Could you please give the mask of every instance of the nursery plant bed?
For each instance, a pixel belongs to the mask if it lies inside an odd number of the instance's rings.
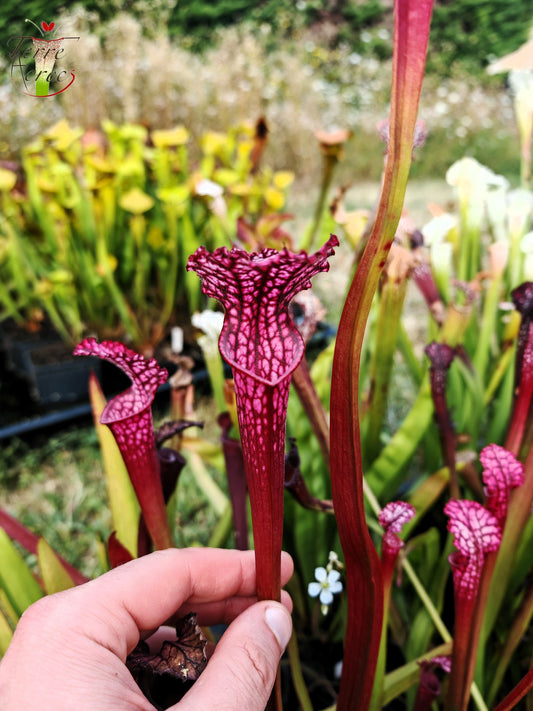
[[[85,389],[77,401],[37,401],[30,396],[30,386],[26,377],[21,377],[16,370],[6,368],[5,363],[0,362],[0,401],[3,407],[0,413],[0,441],[32,434],[46,429],[61,428],[66,423],[85,420],[92,421],[92,411],[88,396],[87,380],[90,369],[86,369],[81,378],[80,390]],[[109,398],[129,386],[129,380],[115,368],[100,360],[97,373],[105,394]],[[205,388],[209,380],[206,369],[201,369],[193,374],[193,383]],[[169,385],[167,383],[159,388],[156,400],[163,408],[168,400]],[[57,376],[54,367],[61,372],[61,363],[49,363],[51,375]]]
[[[97,358],[80,358],[72,355],[72,348],[59,339],[52,329],[45,328],[43,333],[33,334],[15,327],[11,322],[4,322],[0,331],[0,401],[2,405],[0,412],[0,441],[58,427],[67,422],[91,418],[91,408],[88,397],[88,381],[91,371],[97,375],[105,395],[109,398],[129,387],[130,383],[127,377],[115,367]],[[189,345],[195,364],[192,374],[194,385],[202,391],[210,392],[209,380],[201,352],[194,342]],[[327,323],[320,323],[308,347],[308,355],[312,358],[328,345],[336,330]],[[160,353],[156,356],[171,375],[176,366]],[[158,390],[158,398],[168,396],[169,385],[165,384]],[[225,364],[226,377],[231,377],[231,369]]]
[[[12,321],[2,322],[0,334],[0,401],[2,405],[0,412],[0,439],[31,432],[47,426],[79,417],[90,412],[88,400],[88,378],[91,370],[101,373],[101,361],[76,358],[72,354],[72,349],[61,341],[52,329],[45,326],[40,333],[31,333],[16,326]]]
[[[30,341],[11,341],[7,350],[7,369],[13,371],[28,384],[30,398],[35,402],[44,405],[63,403],[74,403],[87,399],[87,385],[90,372],[94,371],[98,375],[101,370],[101,362],[96,359],[80,359],[72,355],[72,349],[60,341],[28,340]]]

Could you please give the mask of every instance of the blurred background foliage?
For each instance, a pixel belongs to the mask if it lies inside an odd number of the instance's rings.
[[[392,41],[392,1],[320,2],[314,0],[253,2],[237,0],[210,3],[197,0],[134,0],[124,3],[93,0],[62,10],[61,3],[36,0],[22,5],[9,0],[0,8],[0,28],[5,39],[0,48],[0,113],[0,160],[16,159],[21,148],[63,117],[74,127],[97,129],[106,118],[118,124],[139,123],[150,129],[185,125],[195,140],[207,130],[227,131],[236,124],[265,116],[271,133],[266,158],[275,170],[286,169],[296,172],[296,184],[307,190],[320,168],[321,159],[312,135],[318,129],[350,128],[354,135],[345,148],[346,161],[338,173],[338,181],[379,180],[383,147],[375,125],[386,116],[390,83],[390,57]],[[489,77],[484,68],[493,59],[517,48],[526,39],[533,17],[533,0],[457,0],[436,3],[432,27],[431,48],[420,114],[428,129],[428,144],[414,166],[413,177],[441,176],[453,161],[468,154],[507,176],[520,175],[512,97],[503,76]],[[10,80],[9,37],[29,31],[23,19],[55,21],[62,35],[81,36],[81,41],[67,46],[63,62],[76,69],[76,82],[58,100],[39,107]]]
[[[168,305],[177,295],[168,287],[148,292],[148,274],[156,284],[173,284],[161,274],[182,274],[186,249],[176,267],[154,242],[154,233],[166,235],[178,218],[205,243],[216,246],[232,227],[239,210],[250,223],[282,210],[303,222],[311,219],[310,193],[317,199],[324,151],[315,133],[347,130],[351,136],[339,150],[334,186],[357,188],[359,208],[362,181],[379,181],[385,148],[378,127],[387,114],[391,79],[392,7],[391,0],[269,2],[176,0],[89,1],[68,8],[35,0],[21,7],[10,0],[0,10],[4,57],[0,56],[0,161],[5,185],[1,185],[4,212],[11,224],[0,224],[0,275],[11,290],[16,282],[16,304],[8,303],[4,315],[15,317],[34,311],[36,299],[46,298],[45,312],[54,307],[53,322],[66,340],[76,342],[89,325],[104,335],[119,334],[118,319],[139,349],[155,346],[174,319]],[[411,177],[442,181],[425,202],[443,201],[442,177],[452,163],[467,154],[519,184],[520,155],[512,92],[505,84],[505,75],[487,76],[486,63],[524,42],[533,16],[533,1],[460,0],[436,3],[429,64],[419,113],[428,135],[424,148],[417,151]],[[31,32],[26,20],[55,22],[59,36],[81,38],[67,45],[58,65],[77,73],[69,90],[44,103],[24,94],[10,70],[9,37]],[[239,126],[251,125],[264,116],[268,141],[261,145],[261,170],[256,176],[251,135],[236,150],[206,161],[205,136],[217,134],[226,147]],[[150,244],[144,269],[146,289],[134,281],[121,265],[138,261],[124,256],[116,246],[117,235],[136,227],[140,253]],[[215,181],[231,201],[225,220],[205,209],[210,196],[196,194],[196,183],[207,178]],[[171,150],[176,164],[167,176],[160,172],[162,156],[170,147],[157,148],[150,137],[162,130],[186,132],[187,140]],[[57,264],[58,250],[52,249],[58,229],[81,240],[84,263],[70,255]],[[72,294],[75,290],[101,314],[101,299],[116,305],[109,323],[100,324]],[[114,188],[106,203],[105,249],[95,238],[102,193]],[[120,202],[134,187],[149,199],[148,205],[131,209]],[[6,263],[5,253],[30,237],[31,245],[20,249],[26,266],[23,274],[16,259]],[[169,214],[165,189],[180,185],[179,214]],[[67,153],[46,137],[59,127],[70,137]],[[278,196],[277,177],[295,174],[289,195]],[[250,195],[237,195],[244,182],[262,198],[260,206],[250,206]],[[184,315],[199,306],[190,293],[181,300]],[[235,159],[241,162],[241,174],[227,177]],[[24,185],[34,173],[34,184],[25,201]],[[125,142],[119,133],[138,135],[135,145]],[[41,230],[49,223],[49,238],[42,239]],[[32,225],[39,223],[41,231],[36,241]],[[36,283],[45,286],[36,294],[31,286]],[[148,303],[150,314],[145,315],[141,303]],[[163,314],[154,326],[153,312]],[[189,291],[190,279],[180,278]]]
[[[192,164],[189,153],[189,133],[183,126],[148,133],[144,126],[132,124],[118,126],[108,120],[102,122],[103,132],[74,130],[63,120],[23,149],[21,172],[0,168],[0,191],[4,216],[0,222],[0,320],[10,317],[20,324],[40,323],[44,312],[65,342],[75,345],[89,329],[102,338],[126,339],[142,352],[151,354],[173,324],[188,325],[191,313],[203,303],[199,281],[185,270],[188,256],[201,244],[211,249],[228,244],[239,218],[256,226],[262,218],[275,228],[284,218],[278,217],[294,175],[286,171],[273,172],[266,166],[254,172],[253,154],[259,140],[253,126],[238,126],[229,134],[212,132],[204,134],[195,152],[199,162]]]
[[[354,49],[383,58],[390,55],[390,39],[378,34],[370,41],[363,36],[363,32],[392,28],[392,0],[302,0],[289,4],[282,0],[220,0],[213,2],[202,0],[131,0],[123,1],[85,0],[81,6],[98,16],[99,22],[107,22],[119,12],[128,12],[141,21],[148,33],[166,28],[171,36],[200,51],[212,45],[214,30],[245,21],[251,22],[259,32],[262,24],[268,23],[274,32],[286,37],[314,27],[322,34],[326,28],[330,48],[346,40]],[[428,70],[447,73],[456,61],[470,70],[480,72],[492,57],[508,53],[526,39],[533,12],[533,0],[438,0],[435,5],[430,44],[432,50]],[[37,22],[46,17],[55,17],[68,7],[65,2],[33,0],[22,5],[14,0],[5,0],[0,11],[0,30],[5,38],[27,17]]]

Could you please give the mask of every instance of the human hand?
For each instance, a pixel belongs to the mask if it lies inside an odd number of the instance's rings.
[[[154,706],[144,697],[125,665],[126,657],[135,647],[143,633],[156,629],[177,612],[181,615],[196,611],[199,624],[231,623],[219,642],[203,673],[179,703],[170,708],[174,711],[196,711],[213,707],[220,711],[264,711],[273,685],[279,660],[291,634],[290,599],[286,593],[281,594],[284,605],[271,601],[255,602],[255,565],[253,552],[192,548],[159,551],[121,566],[86,584],[39,600],[24,613],[17,627],[12,642],[0,664],[0,710],[6,711],[154,711]],[[292,561],[286,553],[282,555],[282,584],[286,583],[292,572]]]

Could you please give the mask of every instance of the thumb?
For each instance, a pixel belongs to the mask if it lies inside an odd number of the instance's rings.
[[[204,671],[180,703],[168,711],[192,711],[215,708],[219,711],[264,711],[272,689],[281,656],[290,638],[292,626],[290,614],[283,605],[269,600],[252,605],[231,623],[218,644]]]

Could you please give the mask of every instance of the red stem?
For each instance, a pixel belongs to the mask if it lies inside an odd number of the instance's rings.
[[[532,324],[533,310],[533,283],[525,282],[512,291],[512,296],[515,306],[522,316],[517,345],[516,360],[515,393],[516,398],[505,446],[511,452],[518,457],[527,423],[528,414],[533,393],[533,328]]]
[[[444,462],[450,472],[450,496],[458,499],[460,494],[456,466],[456,436],[454,427],[447,403],[446,386],[447,373],[455,355],[454,349],[444,343],[438,343],[434,341],[426,347],[425,352],[430,360],[430,382],[435,411],[435,419],[439,433]]]
[[[125,427],[123,422],[110,422],[109,426],[118,442],[133,487],[137,496],[148,531],[156,549],[170,548],[174,545],[168,521],[160,476],[155,440],[146,438],[142,446],[121,446],[120,439]],[[141,423],[137,428],[142,429]]]
[[[441,688],[437,678],[431,671],[423,682],[422,675],[413,707],[413,711],[431,711],[432,705],[440,693]],[[433,679],[429,678],[429,674],[433,675]]]
[[[346,585],[348,601],[348,614],[341,686],[337,706],[338,711],[367,707],[372,693],[373,681],[379,650],[383,613],[383,593],[380,562],[366,526],[362,484],[363,479],[358,408],[358,388],[359,360],[352,364],[352,354],[356,352],[357,334],[350,333],[353,316],[358,312],[362,295],[358,288],[357,280],[354,280],[345,305],[338,334],[333,364],[331,398],[331,472],[333,503],[346,565]]]
[[[509,694],[498,705],[493,711],[509,711],[517,706],[518,702],[533,688],[533,667]]]
[[[280,569],[283,528],[283,502],[285,467],[285,426],[290,377],[273,387],[262,383],[240,371],[235,370],[234,375],[242,447],[252,513],[257,583],[257,595],[260,600],[270,599],[279,601],[281,596]],[[255,397],[261,400],[261,417],[249,417],[249,406]],[[244,393],[247,403],[240,402]]]
[[[292,375],[292,383],[297,393],[319,443],[323,457],[329,469],[330,445],[329,427],[324,409],[312,382],[309,367],[304,357]]]
[[[470,643],[471,625],[475,608],[477,596],[470,598],[455,593],[455,616],[451,672],[446,703],[446,711],[466,711],[470,695],[470,688],[466,689],[465,685],[467,676],[468,658]]]
[[[522,375],[519,385],[516,389],[516,399],[513,411],[512,418],[505,443],[505,448],[512,452],[517,457],[519,457],[522,442],[528,421],[528,416],[533,394],[533,373],[524,369]],[[533,350],[533,345],[528,344],[529,351]]]
[[[484,562],[475,605],[470,623],[470,632],[466,664],[464,683],[465,694],[470,690],[475,674],[477,655],[484,617],[492,578],[498,554],[496,550],[486,554]]]
[[[283,528],[283,506],[285,467],[285,428],[290,376],[273,387],[261,382],[246,373],[235,369],[234,376],[240,435],[252,514],[256,568],[256,578],[257,596],[259,600],[281,600],[281,559]],[[278,671],[274,688],[266,711],[282,711],[281,679]],[[260,400],[260,416],[250,416],[250,408],[255,409],[256,400]]]

